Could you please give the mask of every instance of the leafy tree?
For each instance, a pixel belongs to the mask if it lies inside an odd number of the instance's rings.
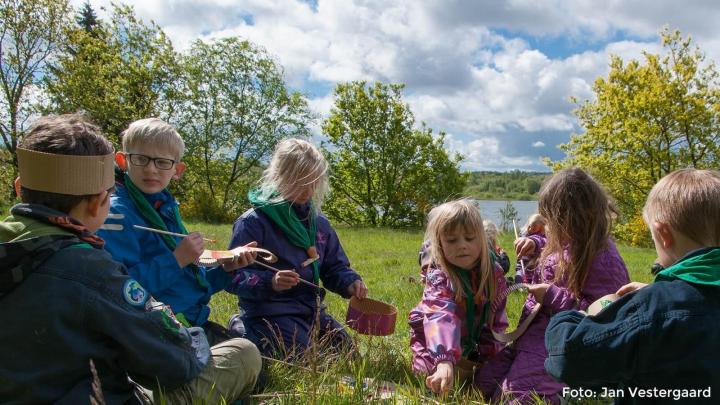
[[[500,215],[501,221],[500,227],[503,232],[517,232],[516,226],[519,219],[519,214],[517,210],[511,201],[507,201],[505,207],[498,210]]]
[[[99,22],[90,33],[78,28],[70,31],[68,51],[58,57],[45,81],[52,103],[50,109],[59,112],[84,110],[99,124],[118,148],[120,142],[120,134],[130,122],[142,118],[170,113],[172,94],[179,71],[171,42],[154,22],[148,25],[137,19],[131,7],[113,4],[110,22]]]
[[[332,217],[349,224],[363,224],[377,226],[419,225],[423,223],[426,213],[433,205],[459,195],[465,184],[467,177],[459,172],[460,155],[449,156],[443,146],[444,132],[434,137],[431,130],[422,125],[421,129],[413,129],[414,118],[408,106],[403,103],[401,92],[404,86],[396,84],[386,85],[379,83],[369,86],[363,81],[337,85],[335,92],[335,105],[322,128],[328,139],[323,145],[331,167],[331,194],[324,210]]]
[[[569,158],[554,164],[555,169],[567,165],[577,165],[590,170],[596,178],[604,184],[617,201],[624,215],[620,229],[621,236],[628,241],[638,236],[624,233],[647,232],[637,226],[642,206],[651,187],[666,174],[681,167],[716,168],[720,163],[720,91],[718,85],[718,73],[713,63],[705,63],[704,56],[689,38],[682,38],[680,31],[671,31],[666,28],[661,33],[664,55],[644,53],[644,64],[634,59],[626,64],[617,56],[611,56],[609,77],[597,79],[594,85],[596,99],[583,101],[575,112],[586,132],[573,136],[570,143],[562,146]]]
[[[95,27],[98,25],[99,21],[96,14],[89,1],[87,0],[79,11],[75,19],[76,23],[88,33],[92,33]]]
[[[183,79],[178,91],[175,121],[189,149],[185,159],[189,169],[184,189],[193,191],[186,194],[194,201],[195,211],[188,214],[211,220],[221,220],[236,216],[245,201],[246,192],[251,182],[257,179],[260,164],[268,158],[278,140],[290,136],[309,136],[308,125],[312,118],[306,100],[298,93],[286,90],[281,68],[264,50],[236,38],[227,38],[210,43],[196,41],[187,55],[182,58]]]
[[[463,194],[482,200],[531,200],[536,199],[541,185],[548,173],[525,172],[517,170],[507,172],[493,172],[483,171],[470,173],[468,183],[463,192]]]
[[[11,179],[16,178],[17,168],[16,148],[20,137],[36,109],[41,93],[39,87],[41,79],[46,72],[46,63],[58,50],[65,40],[65,32],[70,23],[71,8],[66,0],[0,0],[0,135],[2,139],[2,147],[10,153],[0,155],[1,170],[12,172]],[[2,184],[10,194],[12,189],[8,184]]]

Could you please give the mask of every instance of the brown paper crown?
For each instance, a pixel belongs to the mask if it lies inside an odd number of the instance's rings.
[[[94,156],[66,155],[56,154],[17,148],[17,153],[20,181],[23,187],[32,190],[70,195],[93,195],[109,189],[114,185],[114,154]]]

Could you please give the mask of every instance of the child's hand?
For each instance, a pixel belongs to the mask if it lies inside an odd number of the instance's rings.
[[[535,243],[532,239],[525,237],[520,237],[514,241],[514,245],[517,257],[528,256],[534,254],[535,250]]]
[[[293,270],[282,270],[274,274],[272,281],[272,289],[278,292],[286,290],[291,288],[298,284],[300,278],[299,274]]]
[[[542,303],[544,299],[544,297],[550,285],[551,284],[543,283],[542,284],[538,284],[532,285],[529,287],[529,292],[535,297],[535,301],[538,303]]]
[[[204,249],[204,241],[201,233],[197,232],[192,232],[185,237],[176,247],[173,253],[180,267],[184,267],[196,261],[202,253]]]
[[[361,299],[367,297],[368,290],[363,281],[361,280],[357,280],[351,284],[348,288],[348,292],[349,294]]]
[[[637,282],[632,282],[630,283],[625,285],[620,288],[616,293],[618,296],[622,296],[640,289],[643,288],[649,284]]]
[[[445,393],[451,388],[453,381],[453,364],[448,361],[443,361],[438,364],[434,373],[426,378],[425,385],[435,393]]]
[[[232,262],[227,262],[222,265],[225,272],[232,272],[239,268],[245,267],[254,262],[257,256],[257,252],[246,251],[242,251],[239,255],[235,256]],[[257,247],[257,242],[253,241],[243,246],[244,247]]]

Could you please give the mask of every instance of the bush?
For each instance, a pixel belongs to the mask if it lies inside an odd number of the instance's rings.
[[[653,244],[649,229],[643,219],[641,214],[637,214],[626,222],[618,224],[615,228],[614,233],[614,237],[618,240],[626,243],[632,246],[645,247],[653,248]]]

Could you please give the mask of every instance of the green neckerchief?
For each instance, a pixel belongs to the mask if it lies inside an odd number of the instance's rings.
[[[679,279],[694,284],[720,286],[720,247],[713,247],[709,248],[701,249],[686,256],[676,263],[656,275],[655,281],[671,281],[675,279]]]
[[[302,248],[307,252],[309,248],[315,246],[316,238],[316,214],[313,206],[310,207],[309,224],[307,228],[300,219],[288,201],[272,202],[276,200],[280,200],[280,196],[278,192],[274,191],[267,197],[259,188],[249,191],[248,196],[249,200],[255,209],[259,210],[269,217],[277,227],[281,229],[284,234],[292,245]],[[313,279],[315,284],[319,284],[319,266],[317,260],[312,263],[313,269]]]
[[[146,199],[141,191],[136,187],[127,174],[124,175],[124,184],[135,206],[139,211],[141,215],[151,227],[160,230],[169,231],[166,225],[158,213]],[[177,247],[177,242],[174,237],[164,234],[158,234],[161,238],[170,249],[173,250]],[[177,205],[173,205],[173,210],[177,224],[182,234],[188,233],[180,217]]]
[[[495,246],[488,242],[488,247],[489,245],[488,251],[490,255],[491,261],[492,264],[497,263],[499,262],[496,251],[495,250]]]
[[[145,221],[153,228],[161,230],[168,231],[167,227],[158,213],[151,205],[140,190],[136,187],[127,174],[124,174],[124,184],[131,199]],[[205,288],[210,288],[209,284],[205,278],[201,276],[198,266],[194,264],[189,265],[199,284]],[[173,212],[181,234],[189,234],[184,225],[180,216],[177,204],[173,204]],[[158,234],[171,251],[174,251],[177,245],[177,241],[172,236],[163,234]]]
[[[480,337],[481,332],[489,313],[490,306],[487,299],[484,305],[482,313],[479,322],[475,322],[475,299],[472,288],[470,271],[456,267],[453,268],[460,277],[465,297],[466,313],[466,318],[467,336],[461,339],[461,345],[463,349],[463,357],[466,357],[475,349]]]

